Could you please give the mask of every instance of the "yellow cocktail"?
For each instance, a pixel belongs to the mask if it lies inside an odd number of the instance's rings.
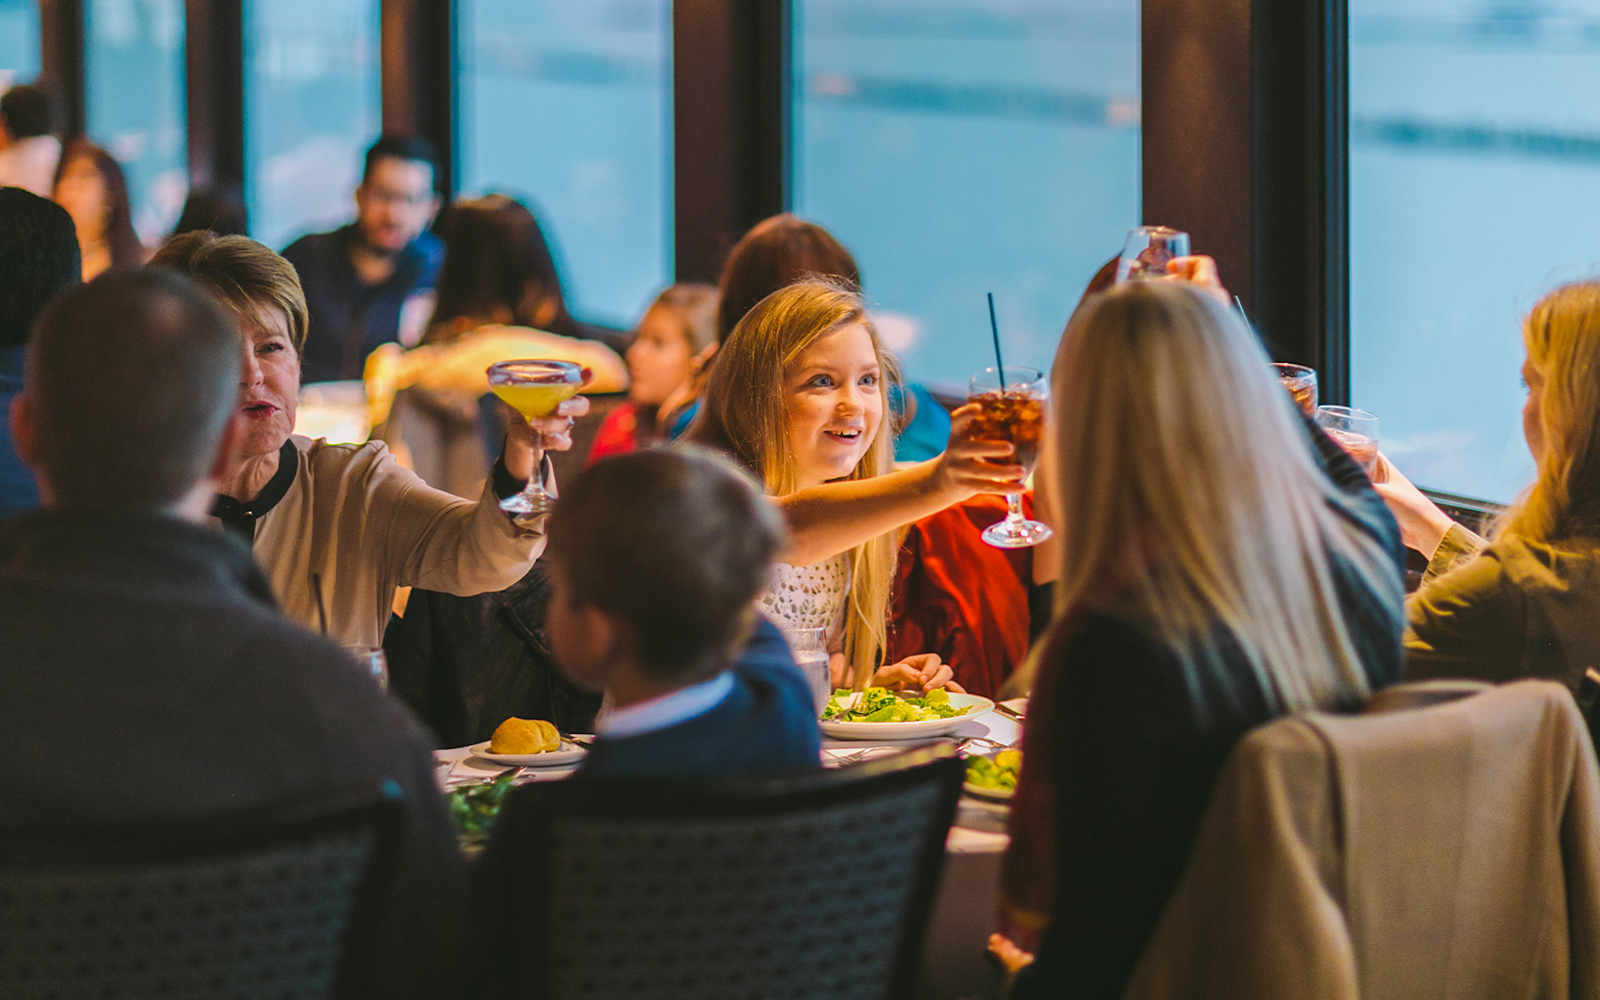
[[[529,421],[554,414],[561,402],[575,395],[584,384],[584,368],[571,362],[551,360],[509,360],[495,363],[487,369],[488,384],[494,393]],[[543,488],[537,470],[522,492],[501,501],[501,508],[514,513],[545,513],[553,506],[554,498]]]
[[[531,384],[509,383],[490,386],[495,394],[529,420],[550,415],[561,402],[575,395],[579,387],[576,383],[535,383]]]

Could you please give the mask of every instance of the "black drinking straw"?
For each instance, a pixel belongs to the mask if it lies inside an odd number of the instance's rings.
[[[987,296],[989,313],[991,321],[991,327],[999,377],[1000,391],[1004,392],[1007,386],[1007,381],[1004,374],[1004,370],[993,292],[988,292]]]

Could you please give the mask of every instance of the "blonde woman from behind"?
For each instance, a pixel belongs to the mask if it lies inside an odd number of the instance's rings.
[[[1053,468],[1060,546],[1055,619],[1035,658],[1022,784],[1014,808],[1002,899],[1002,931],[1038,959],[1018,977],[1016,998],[1052,996],[1119,997],[1181,873],[1221,764],[1244,731],[1287,711],[1348,706],[1398,677],[1402,590],[1399,530],[1359,468],[1295,409],[1274,378],[1256,338],[1230,310],[1220,286],[1160,279],[1119,285],[1084,304],[1066,330],[1054,367]],[[1206,260],[1192,272],[1214,274]]]

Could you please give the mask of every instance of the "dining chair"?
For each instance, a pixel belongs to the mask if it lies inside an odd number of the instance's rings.
[[[301,1000],[362,996],[361,976],[398,855],[398,838],[405,818],[399,785],[387,780],[380,785],[192,818],[45,829],[0,830],[0,996],[15,1000],[55,998]]]
[[[685,781],[598,779],[524,785],[509,794],[476,875],[473,927],[483,934],[481,996],[648,1000],[765,997],[881,1000],[908,996],[915,977],[965,766],[948,746],[922,749],[846,768],[768,779]]]

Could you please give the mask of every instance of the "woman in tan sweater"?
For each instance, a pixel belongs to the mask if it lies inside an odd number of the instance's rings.
[[[249,541],[287,615],[345,645],[379,646],[397,586],[416,586],[463,596],[504,589],[525,575],[544,547],[544,516],[518,521],[500,509],[499,500],[520,490],[534,470],[547,476],[544,450],[569,448],[571,420],[589,408],[582,396],[564,402],[552,416],[532,423],[511,420],[504,451],[478,500],[469,501],[432,488],[396,462],[382,442],[339,446],[292,435],[308,315],[295,268],[269,248],[243,237],[198,232],[172,239],[152,262],[187,274],[233,310],[239,322],[245,361],[239,415],[241,444],[232,478],[219,495],[212,514]]]

